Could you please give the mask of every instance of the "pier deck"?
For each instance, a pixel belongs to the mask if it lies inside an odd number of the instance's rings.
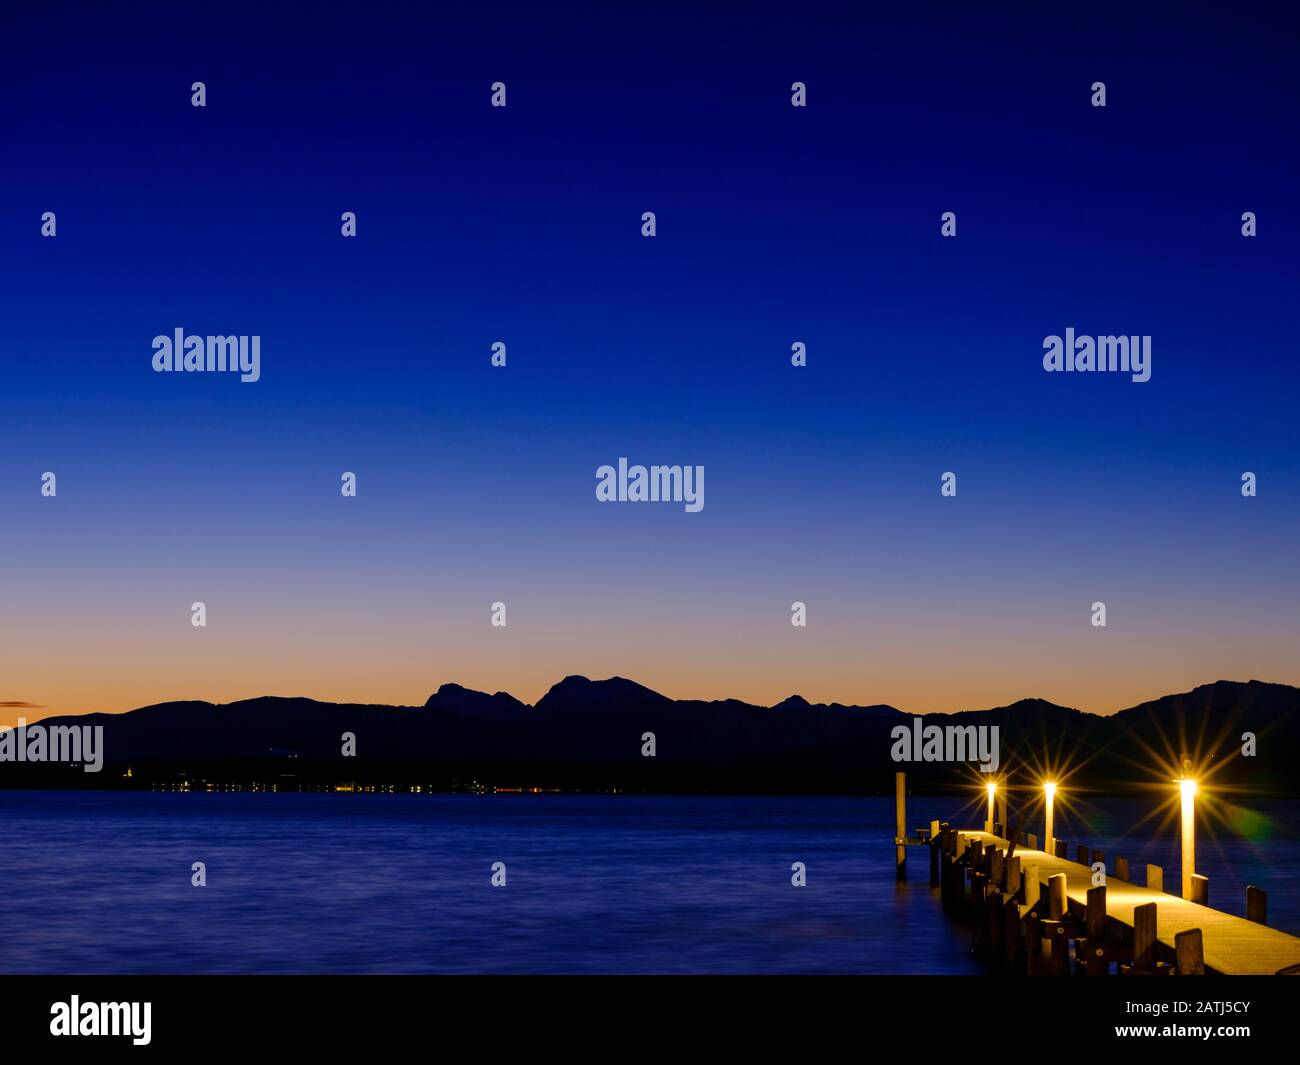
[[[1106,880],[1106,917],[1132,928],[1135,908],[1146,903],[1157,903],[1157,941],[1172,950],[1178,933],[1194,929],[1202,930],[1205,968],[1224,975],[1270,975],[1288,967],[1300,965],[1300,939],[1269,927],[1204,906],[1158,890],[1126,882],[1108,874]],[[1089,866],[1018,845],[1015,851],[1021,862],[1022,875],[1028,876],[1031,869],[1045,892],[1050,876],[1064,873],[1067,879],[1067,895],[1072,912],[1084,912],[1093,874]],[[1009,841],[984,831],[958,830],[958,834],[967,844],[978,840],[985,846],[1007,851]]]

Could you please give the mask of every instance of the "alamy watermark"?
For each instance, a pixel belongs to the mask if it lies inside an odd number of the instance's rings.
[[[250,383],[260,380],[260,335],[247,336],[197,335],[186,336],[183,328],[177,327],[172,336],[158,335],[151,341],[154,349],[152,364],[154,372],[239,372],[241,382]]]
[[[901,724],[891,729],[891,738],[895,741],[891,749],[891,758],[896,762],[978,762],[980,771],[987,773],[996,772],[1000,764],[999,726],[975,725],[924,725],[922,717],[914,717],[910,726]]]
[[[83,772],[100,772],[103,764],[103,726],[26,725],[26,718],[18,718],[17,725],[0,728],[0,762],[36,763],[49,762],[83,763]]]
[[[1067,327],[1064,336],[1050,335],[1043,338],[1043,369],[1048,372],[1115,372],[1130,373],[1133,382],[1145,382],[1151,380],[1151,336],[1076,336],[1073,327]]]
[[[50,1008],[51,1018],[49,1029],[51,1036],[92,1036],[131,1037],[133,1045],[148,1045],[151,1041],[151,1002],[82,1002],[78,995],[72,995],[69,1002],[55,1001]]]
[[[601,502],[683,502],[686,512],[698,512],[704,508],[704,467],[700,465],[691,466],[629,465],[626,457],[619,457],[618,466],[602,465],[596,469],[596,499]]]

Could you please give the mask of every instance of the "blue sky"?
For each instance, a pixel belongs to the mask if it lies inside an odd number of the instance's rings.
[[[271,15],[235,5],[201,13],[145,4],[110,12],[55,5],[5,17],[15,56],[5,67],[0,272],[7,298],[2,365],[8,430],[0,457],[6,699],[65,710],[121,709],[164,698],[300,694],[415,702],[446,680],[534,698],[564,673],[626,674],[674,695],[890,701],[916,711],[993,704],[1029,694],[1103,711],[1223,676],[1297,682],[1296,256],[1295,33],[1259,9],[1037,10],[938,4],[905,14],[820,7],[507,8],[305,5]],[[619,458],[706,466],[706,510],[596,503],[593,471]],[[151,372],[151,338],[175,329],[262,336],[261,381]],[[1042,339],[1065,330],[1152,335],[1153,379],[1043,373]],[[507,632],[486,625],[494,600],[513,609]],[[210,628],[189,626],[191,599],[209,602]],[[358,472],[358,499],[339,498],[339,471]],[[1087,624],[1094,599],[1111,608],[1105,633]],[[791,601],[809,603],[809,629],[788,625]],[[39,497],[42,471],[59,472],[58,499]],[[938,497],[944,470],[958,472],[958,498]],[[1241,471],[1259,474],[1259,497],[1240,497]],[[342,211],[358,213],[358,237],[339,236]],[[939,216],[957,212],[958,237],[940,238]],[[789,366],[793,341],[808,344],[809,366]],[[794,80],[808,84],[808,107],[789,106]],[[510,350],[505,370],[487,364],[496,340]],[[1244,210],[1257,212],[1259,236],[1240,236]],[[208,107],[189,106],[194,80],[206,82]],[[496,80],[507,83],[508,107],[488,106]],[[1107,83],[1107,108],[1089,106],[1095,80]],[[645,210],[657,212],[658,236],[640,237]],[[38,232],[47,210],[59,217],[55,240]]]

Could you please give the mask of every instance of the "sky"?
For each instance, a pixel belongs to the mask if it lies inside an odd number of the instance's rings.
[[[1030,696],[1104,713],[1221,678],[1300,683],[1300,465],[1296,443],[1297,31],[1263,8],[954,5],[506,6],[409,4],[98,8],[54,3],[0,13],[11,55],[0,69],[0,403],[0,722],[184,700],[297,694],[335,701],[419,704],[444,681],[535,700],[564,675],[627,676],[673,697],[887,703],[915,712],[996,706]],[[261,337],[261,378],[153,372],[153,340],[176,330]],[[1043,340],[1065,332],[1151,335],[1152,378],[1044,372]],[[704,466],[705,507],[597,501],[596,469],[618,461]],[[940,236],[942,212],[957,213],[957,237]],[[342,212],[357,213],[357,237],[340,235]],[[357,497],[341,496],[342,472],[357,474]],[[943,472],[957,473],[957,496],[940,496]],[[1242,472],[1257,474],[1258,496],[1242,497]],[[807,107],[791,107],[793,82],[807,84]],[[1242,212],[1256,213],[1258,236],[1242,237]],[[191,107],[192,82],[205,82],[207,106]],[[807,627],[790,625],[793,602],[806,603]],[[495,81],[507,84],[507,107],[490,106]],[[793,342],[807,344],[807,366],[790,365]],[[495,341],[507,344],[507,366],[489,364]],[[506,603],[507,626],[491,626],[492,603]]]

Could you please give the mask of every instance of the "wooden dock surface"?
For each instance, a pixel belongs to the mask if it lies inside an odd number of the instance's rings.
[[[1198,928],[1202,931],[1205,967],[1224,975],[1272,975],[1289,966],[1300,965],[1300,938],[1160,891],[1120,880],[1108,873],[1106,881],[1106,916],[1132,927],[1136,906],[1153,902],[1157,904],[1157,940],[1173,950],[1177,933]],[[1067,876],[1067,894],[1072,911],[1086,908],[1086,895],[1093,882],[1090,867],[1018,845],[1015,852],[1021,861],[1022,876],[1035,867],[1044,894],[1050,877],[1061,872]],[[958,830],[958,835],[968,843],[975,841],[1006,851],[1008,840],[983,831]]]

